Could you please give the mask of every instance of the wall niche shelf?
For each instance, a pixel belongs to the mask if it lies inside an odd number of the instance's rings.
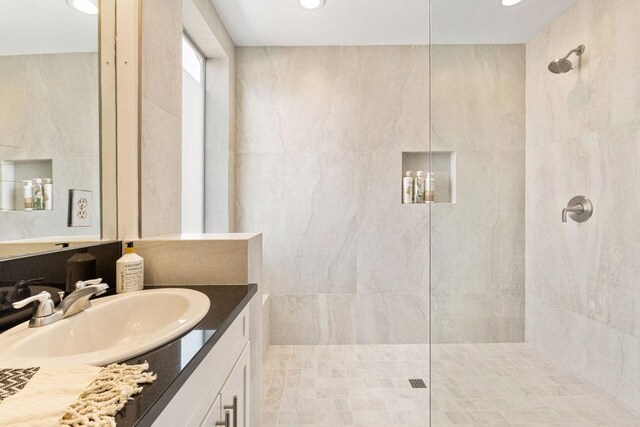
[[[451,204],[456,202],[456,153],[449,151],[433,151],[429,152],[402,152],[402,173],[400,179],[405,176],[407,171],[412,171],[414,179],[417,171],[430,172],[434,174],[435,184],[435,201],[432,203],[441,204]],[[402,185],[400,185],[401,190],[400,197],[402,197]],[[431,155],[431,166],[429,161]]]
[[[0,160],[0,211],[24,211],[23,185],[22,181],[37,178],[53,178],[52,159],[25,159],[23,160]],[[43,212],[43,210],[39,211],[34,210],[31,212]]]

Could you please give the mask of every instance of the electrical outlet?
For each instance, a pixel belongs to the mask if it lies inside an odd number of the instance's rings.
[[[92,203],[92,191],[71,189],[69,192],[69,212],[68,227],[87,227],[91,226],[91,212],[93,208]]]

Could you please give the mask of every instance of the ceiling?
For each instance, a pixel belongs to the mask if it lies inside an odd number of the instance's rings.
[[[96,52],[98,45],[98,17],[84,14],[69,7],[65,0],[0,0],[0,55],[12,55],[54,53],[89,52]]]
[[[325,6],[317,11],[307,11],[300,7],[297,0],[211,0],[237,46],[307,46],[330,45],[400,45],[429,43],[429,0],[326,0]],[[497,0],[431,0],[432,20],[432,38],[434,44],[506,44],[526,42],[578,0],[524,0],[518,5],[508,8],[498,6]]]
[[[526,43],[573,5],[578,0],[524,0],[517,5],[510,7],[504,7],[498,6],[498,0],[432,0],[432,35],[434,44],[503,44]]]

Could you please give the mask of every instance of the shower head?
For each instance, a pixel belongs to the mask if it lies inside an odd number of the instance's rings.
[[[568,59],[574,52],[577,56],[581,56],[585,50],[585,45],[581,45],[576,48],[570,51],[565,57],[557,59],[551,62],[548,67],[549,71],[555,74],[561,74],[569,72],[573,69],[573,63]]]

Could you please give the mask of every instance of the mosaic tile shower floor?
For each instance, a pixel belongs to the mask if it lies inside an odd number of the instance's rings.
[[[270,346],[263,367],[263,427],[296,426],[300,427],[323,426],[429,426],[429,389],[413,389],[408,380],[422,378],[429,384],[428,345],[353,345],[337,346],[321,345],[317,346]],[[482,425],[507,426],[640,426],[640,419],[594,387],[559,369],[526,344],[435,344],[432,351],[433,363],[431,425],[477,426]]]

